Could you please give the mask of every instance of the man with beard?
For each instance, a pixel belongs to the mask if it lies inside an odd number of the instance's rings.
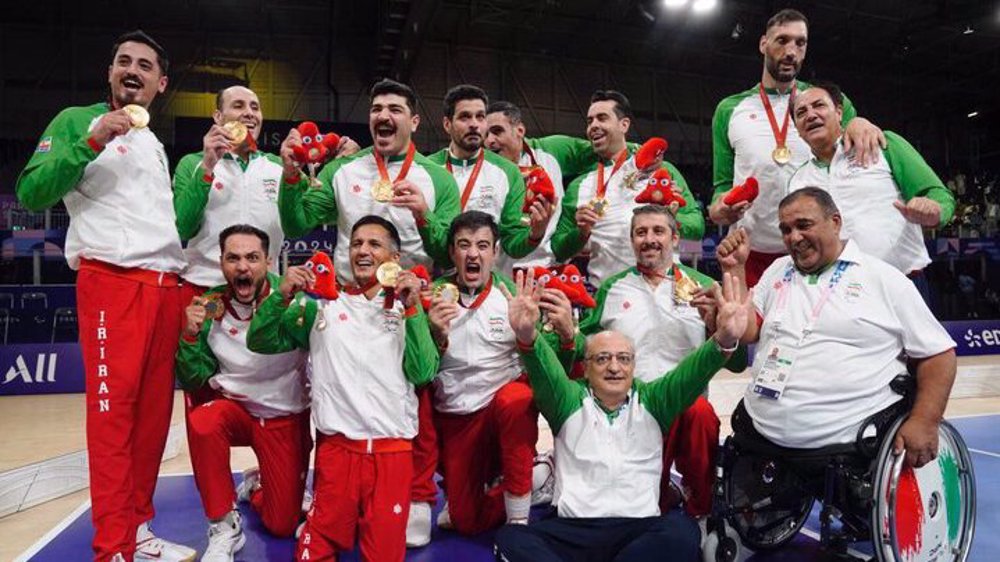
[[[789,124],[792,102],[797,93],[807,88],[808,84],[796,80],[805,58],[808,40],[808,21],[802,13],[792,9],[783,9],[770,18],[758,45],[764,60],[760,83],[749,90],[727,97],[718,104],[713,119],[713,181],[715,192],[708,213],[715,224],[743,226],[751,238],[751,253],[746,265],[747,283],[753,287],[767,266],[784,253],[780,234],[777,230],[777,204],[787,192],[788,181],[795,170],[809,159],[809,148]],[[873,164],[885,142],[880,130],[865,119],[856,117],[854,106],[845,98],[843,121],[845,128],[844,141],[846,150],[855,149],[854,161],[863,166]],[[745,201],[730,205],[724,202],[725,195],[737,184],[742,184],[748,177],[754,177],[759,185],[759,195],[752,205]]]
[[[813,157],[795,172],[789,184],[789,192],[808,186],[821,187],[829,192],[843,213],[846,236],[854,241],[862,251],[889,263],[914,280],[923,295],[927,295],[927,283],[922,274],[923,268],[931,262],[923,237],[922,227],[937,228],[945,226],[953,217],[955,205],[954,197],[920,155],[905,139],[890,131],[885,131],[887,145],[879,161],[867,168],[853,166],[842,139],[843,100],[839,88],[831,84],[816,84],[801,92],[794,101],[793,113],[797,131],[809,146]]]
[[[635,265],[608,278],[595,295],[596,306],[581,320],[578,332],[571,322],[559,321],[568,315],[552,315],[553,333],[557,334],[562,345],[568,347],[575,342],[577,360],[584,360],[585,337],[606,330],[620,332],[632,341],[639,352],[634,374],[639,380],[649,383],[676,367],[685,356],[703,343],[715,329],[713,312],[705,311],[704,320],[693,301],[698,291],[712,286],[712,279],[675,261],[674,250],[679,240],[676,221],[670,210],[662,206],[646,205],[634,209],[630,229]],[[671,484],[669,470],[676,460],[687,493],[686,510],[693,517],[703,517],[710,512],[715,471],[715,454],[719,441],[719,420],[712,406],[703,395],[676,417],[664,436],[663,461],[664,471],[660,486],[660,506],[665,512],[682,499]],[[724,267],[723,271],[742,278],[740,267]]]
[[[552,212],[552,202],[536,201],[530,210],[530,226],[525,226],[521,221],[525,192],[525,186],[519,168],[514,164],[489,150],[485,150],[483,140],[486,133],[486,111],[489,99],[482,89],[473,85],[463,84],[452,88],[445,94],[443,126],[450,139],[449,146],[429,156],[430,160],[444,167],[454,176],[460,192],[461,211],[478,210],[490,215],[498,222],[500,237],[499,242],[504,253],[512,258],[522,258],[537,249],[543,240]]]
[[[396,273],[392,296],[387,295],[388,263],[398,264],[400,237],[392,223],[378,216],[365,216],[355,222],[351,235],[349,256],[353,280],[335,300],[313,299],[299,292],[311,290],[317,278],[312,270],[302,267],[290,267],[277,292],[261,303],[246,339],[251,352],[278,353],[307,348],[312,366],[312,409],[317,435],[313,504],[297,544],[296,561],[336,561],[339,552],[350,550],[358,538],[362,561],[401,562],[405,555],[405,532],[412,482],[412,440],[417,430],[415,385],[429,384],[438,369],[438,357],[419,298],[420,280],[410,271]]]
[[[921,299],[915,287],[898,269],[862,251],[854,240],[841,240],[842,216],[829,193],[813,186],[790,193],[779,203],[779,226],[789,255],[776,260],[763,274],[753,297],[757,314],[750,317],[742,342],[758,343],[752,369],[753,380],[733,415],[734,431],[787,448],[813,450],[831,445],[855,443],[863,421],[877,413],[899,413],[902,396],[890,389],[890,382],[906,369],[905,356],[915,363],[916,393],[908,418],[899,429],[893,446],[898,455],[905,447],[907,463],[917,468],[937,457],[938,429],[956,372],[955,344]],[[737,246],[728,249],[734,254],[746,254]]]
[[[518,259],[512,259],[506,256],[500,256],[499,263],[500,270],[509,275],[516,268],[553,265],[556,261],[551,249],[551,238],[558,223],[561,207],[560,203],[564,195],[562,168],[555,156],[547,151],[544,146],[532,146],[525,136],[526,132],[520,109],[510,102],[499,101],[488,105],[486,117],[486,133],[484,142],[487,149],[518,165],[523,177],[534,169],[541,167],[548,176],[554,188],[556,200],[551,202],[551,216],[540,243],[527,255]]]
[[[620,332],[606,331],[591,336],[586,347],[586,378],[580,382],[568,379],[554,351],[536,331],[543,291],[529,276],[517,275],[516,292],[508,306],[510,325],[529,376],[536,405],[551,425],[555,440],[555,500],[559,515],[530,525],[508,525],[498,530],[495,541],[498,558],[512,562],[552,562],[565,560],[616,561],[640,561],[665,559],[688,562],[699,560],[699,535],[696,523],[678,511],[660,512],[658,488],[665,468],[661,462],[663,436],[677,414],[692,404],[737,345],[752,315],[752,303],[739,278],[724,273],[722,290],[714,289],[718,302],[715,334],[681,361],[676,368],[650,383],[634,379],[635,359],[646,350],[636,350],[630,340]]]
[[[234,507],[237,498],[251,503],[268,531],[279,537],[291,536],[298,525],[311,445],[305,365],[307,353],[301,349],[267,356],[249,351],[245,336],[258,305],[279,286],[280,278],[267,271],[271,265],[268,234],[255,227],[245,224],[229,226],[220,233],[221,267],[226,283],[195,298],[186,310],[186,323],[177,354],[176,375],[187,392],[209,391],[213,398],[188,413],[188,441],[194,476],[209,523],[209,543],[201,562],[230,562],[245,543],[240,512]],[[261,467],[245,479],[238,492],[233,483],[230,464],[230,447],[251,446]],[[221,311],[217,314],[209,313],[210,306]]]
[[[360,218],[370,215],[380,216],[392,222],[400,232],[402,264],[406,267],[421,264],[430,269],[434,261],[445,265],[447,258],[446,237],[451,220],[459,213],[459,195],[454,179],[444,170],[419,153],[411,139],[420,122],[416,109],[416,96],[409,86],[386,78],[373,85],[370,92],[369,128],[375,145],[351,156],[337,159],[327,164],[317,176],[323,186],[313,189],[293,158],[293,147],[301,144],[301,135],[294,128],[282,144],[281,155],[284,169],[278,201],[282,227],[287,237],[299,237],[326,223],[336,225],[338,234],[334,257],[335,268],[340,281],[345,281],[350,267],[348,247],[353,226]]]
[[[628,226],[634,209],[642,204],[634,202],[645,184],[636,180],[626,170],[635,170],[633,147],[626,145],[625,138],[631,124],[631,109],[627,98],[618,91],[596,91],[592,96],[587,116],[587,136],[599,161],[596,168],[574,180],[566,190],[558,226],[552,238],[552,248],[558,262],[568,260],[589,244],[590,254],[588,277],[591,285],[598,286],[606,279],[630,265],[632,252]],[[687,204],[676,212],[681,238],[700,239],[704,233],[704,222],[700,206],[688,188],[683,176],[672,164],[665,161],[660,166],[669,172],[675,191],[682,195]]]
[[[457,273],[436,282],[436,292],[453,283],[458,288],[457,300],[435,295],[428,313],[431,332],[440,353],[440,370],[433,384],[434,421],[441,449],[441,471],[447,485],[448,503],[438,519],[438,525],[471,535],[508,523],[527,523],[531,501],[533,457],[538,436],[537,413],[507,319],[507,300],[499,287],[512,288],[511,280],[492,270],[498,250],[498,229],[492,217],[480,211],[466,211],[453,221],[449,236],[449,251]],[[559,291],[550,291],[567,300]]]
[[[27,209],[41,211],[63,199],[71,218],[65,248],[68,263],[77,273],[77,294],[81,348],[86,376],[87,440],[94,533],[93,546],[95,560],[193,560],[196,551],[155,537],[148,524],[154,515],[152,499],[168,431],[173,402],[173,370],[181,317],[179,276],[185,262],[175,223],[168,165],[163,146],[148,127],[150,103],[167,87],[168,60],[164,48],[142,31],[133,31],[120,36],[114,43],[108,74],[110,93],[108,102],[62,110],[47,127],[15,188],[20,201]]]

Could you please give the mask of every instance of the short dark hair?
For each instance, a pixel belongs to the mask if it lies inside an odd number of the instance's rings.
[[[775,26],[783,25],[787,23],[798,22],[803,22],[808,27],[809,23],[807,18],[804,14],[797,10],[789,8],[781,10],[773,15],[767,22],[765,29],[765,32]]]
[[[119,48],[123,43],[132,42],[144,44],[150,47],[157,54],[157,63],[161,69],[162,75],[166,76],[169,72],[169,60],[166,50],[156,41],[150,36],[141,30],[138,29],[121,34],[114,42],[111,52],[113,61],[117,53]]]
[[[407,106],[413,115],[417,114],[417,98],[415,92],[410,86],[388,78],[385,78],[373,84],[370,90],[369,103],[373,101],[376,96],[388,94],[395,94],[405,98]]]
[[[234,235],[240,234],[256,236],[261,242],[265,256],[268,256],[270,240],[269,235],[264,231],[251,225],[245,224],[235,224],[224,229],[219,235],[220,253],[225,253],[225,245],[228,238]]]
[[[633,214],[629,229],[630,237],[635,224],[636,218],[643,215],[658,215],[666,217],[668,224],[673,232],[678,232],[677,221],[675,215],[671,212],[669,207],[662,205],[647,204],[634,208],[632,212]]]
[[[628,118],[632,119],[632,112],[629,100],[625,95],[618,91],[612,90],[597,90],[592,95],[590,99],[590,104],[602,101],[611,101],[615,102],[614,112],[619,119]]]
[[[450,226],[447,239],[447,243],[449,247],[454,245],[456,233],[460,230],[465,229],[476,231],[482,228],[489,228],[492,234],[494,245],[499,241],[499,232],[497,224],[490,214],[476,210],[470,210],[462,213],[455,217]]]
[[[830,97],[834,103],[834,107],[838,109],[843,107],[843,94],[839,86],[831,82],[823,81],[819,81],[810,83],[808,88],[817,88],[826,92]]]
[[[820,207],[823,212],[824,217],[828,218],[840,213],[839,209],[836,205],[831,195],[826,191],[818,187],[810,186],[792,192],[784,197],[780,202],[778,207],[779,211],[788,205],[802,198],[809,198],[814,200]]]
[[[443,103],[443,108],[444,116],[450,119],[453,118],[456,106],[459,101],[468,100],[474,100],[478,99],[483,101],[484,107],[489,105],[489,100],[485,91],[481,88],[477,86],[469,84],[460,84],[449,89],[445,95]]]
[[[375,215],[366,215],[357,221],[353,226],[351,230],[352,239],[354,234],[360,227],[368,225],[376,225],[381,227],[386,230],[395,246],[395,251],[400,251],[402,246],[400,236],[398,230],[392,222],[382,217]]]
[[[512,103],[507,101],[497,101],[490,104],[487,109],[487,114],[490,114],[499,112],[506,116],[512,124],[516,125],[522,122],[523,118],[522,113],[519,107]]]

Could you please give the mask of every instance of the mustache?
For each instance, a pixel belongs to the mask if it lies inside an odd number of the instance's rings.
[[[653,242],[643,243],[640,247],[640,251],[644,251],[652,249],[659,250],[663,250],[663,245],[659,243]]]

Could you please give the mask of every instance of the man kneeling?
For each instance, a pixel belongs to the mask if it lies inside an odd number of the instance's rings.
[[[636,351],[630,341],[619,332],[607,331],[592,335],[586,347],[586,379],[577,382],[568,379],[555,352],[535,330],[543,290],[519,272],[516,284],[517,296],[510,297],[509,320],[531,382],[536,405],[548,421],[555,436],[556,483],[553,503],[558,509],[558,516],[530,525],[507,525],[496,534],[496,550],[499,558],[510,562],[579,560],[598,561],[647,561],[667,556],[676,561],[696,561],[699,557],[699,531],[694,520],[677,510],[661,516],[659,504],[663,438],[674,418],[696,399],[737,346],[751,311],[751,297],[743,292],[741,280],[725,273],[723,290],[715,289],[718,304],[715,335],[682,360],[673,371],[649,383],[633,379]]]
[[[220,233],[221,261],[226,283],[194,299],[186,309],[186,323],[177,354],[176,377],[190,393],[209,387],[217,397],[194,408],[189,415],[189,446],[195,479],[209,523],[209,543],[202,562],[230,561],[244,543],[240,514],[235,508],[236,499],[249,500],[269,531],[278,536],[291,536],[299,522],[311,441],[309,430],[309,397],[305,385],[306,352],[299,350],[273,355],[261,355],[247,349],[246,334],[257,307],[278,285],[278,277],[269,273],[268,234],[250,225],[233,225]],[[230,446],[250,446],[258,458],[260,471],[248,472],[238,494],[234,487],[230,468]]]

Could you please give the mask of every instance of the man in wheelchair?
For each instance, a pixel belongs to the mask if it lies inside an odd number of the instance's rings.
[[[789,254],[770,265],[753,291],[757,317],[750,320],[742,342],[757,344],[752,370],[752,380],[731,419],[734,434],[720,453],[721,476],[715,493],[725,507],[721,510],[748,547],[774,548],[793,538],[808,516],[815,497],[824,502],[822,543],[844,550],[846,542],[871,538],[888,525],[871,515],[881,493],[873,481],[880,463],[873,462],[881,453],[889,460],[899,458],[894,474],[913,477],[915,470],[936,460],[938,453],[942,418],[956,371],[955,343],[936,320],[909,279],[887,263],[862,252],[842,229],[842,216],[828,192],[810,187],[789,194],[779,205],[779,227]],[[750,251],[744,237],[730,236],[719,245],[719,262],[743,262]],[[962,438],[947,433],[942,452]],[[725,541],[719,516],[709,526]],[[907,370],[908,359],[914,376],[898,377]],[[895,535],[895,553],[904,537]],[[834,518],[841,522],[831,533]],[[948,498],[956,506],[963,502]]]

